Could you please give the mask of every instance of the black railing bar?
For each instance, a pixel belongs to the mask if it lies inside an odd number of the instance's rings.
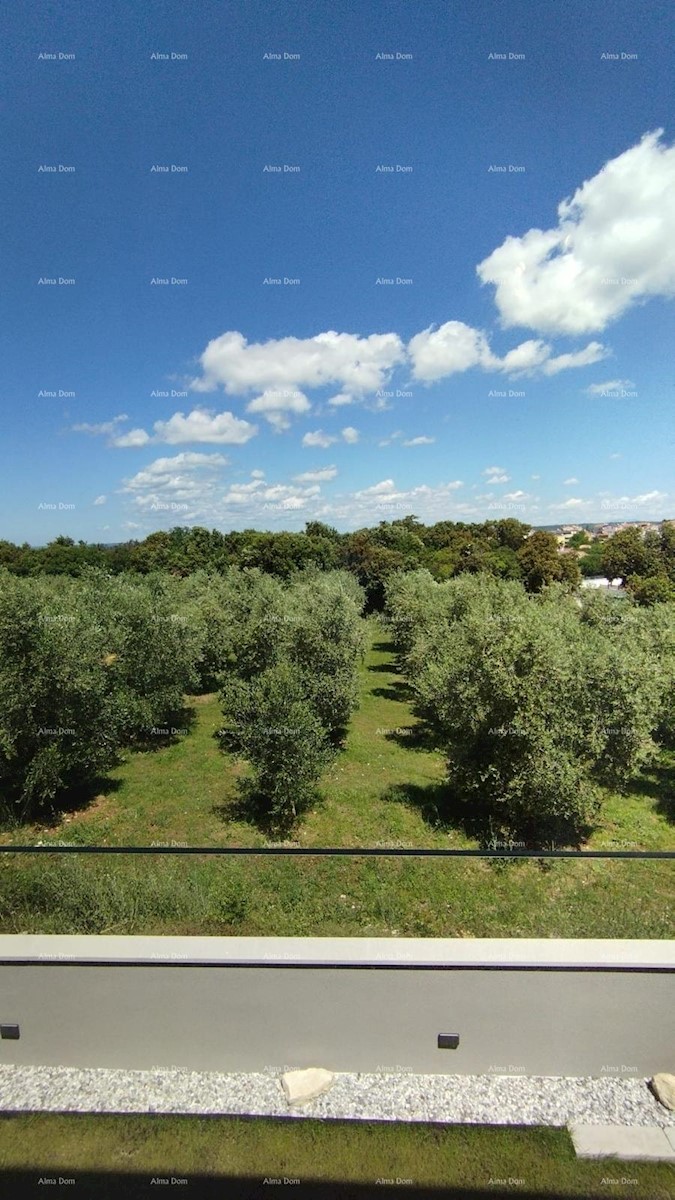
[[[529,850],[504,848],[497,850],[465,849],[280,847],[198,847],[172,846],[168,847],[134,846],[99,847],[74,845],[44,844],[40,845],[0,845],[0,853],[53,854],[130,854],[177,855],[323,857],[327,856],[346,857],[382,857],[497,858],[554,859],[558,858],[589,859],[675,859],[675,850],[596,850],[580,851],[568,849],[558,850]]]

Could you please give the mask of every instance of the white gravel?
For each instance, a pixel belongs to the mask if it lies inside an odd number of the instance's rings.
[[[278,1075],[199,1073],[179,1070],[141,1071],[0,1065],[0,1111],[101,1112],[245,1115],[503,1125],[565,1126],[570,1121],[587,1124],[675,1127],[675,1113],[664,1108],[652,1095],[645,1080],[633,1078],[564,1078],[560,1077],[337,1074],[329,1092],[302,1107],[289,1109]]]

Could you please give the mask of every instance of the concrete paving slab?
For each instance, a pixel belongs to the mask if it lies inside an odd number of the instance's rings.
[[[675,1147],[666,1135],[663,1129],[655,1126],[634,1126],[588,1125],[572,1122],[568,1126],[578,1158],[610,1157],[627,1160],[675,1161]]]

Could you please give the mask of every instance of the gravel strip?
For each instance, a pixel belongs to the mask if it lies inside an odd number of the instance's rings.
[[[505,1076],[473,1076],[337,1074],[331,1090],[303,1107],[288,1108],[278,1075],[200,1073],[185,1071],[141,1071],[0,1065],[0,1111],[98,1112],[250,1115],[502,1125],[564,1126],[569,1123],[675,1127],[675,1113],[664,1108],[652,1095],[645,1079]]]

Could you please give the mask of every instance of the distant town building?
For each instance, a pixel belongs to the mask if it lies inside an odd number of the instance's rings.
[[[623,596],[625,593],[622,587],[620,578],[610,580],[605,577],[591,577],[583,580],[580,585],[582,589],[603,589],[610,594]]]

